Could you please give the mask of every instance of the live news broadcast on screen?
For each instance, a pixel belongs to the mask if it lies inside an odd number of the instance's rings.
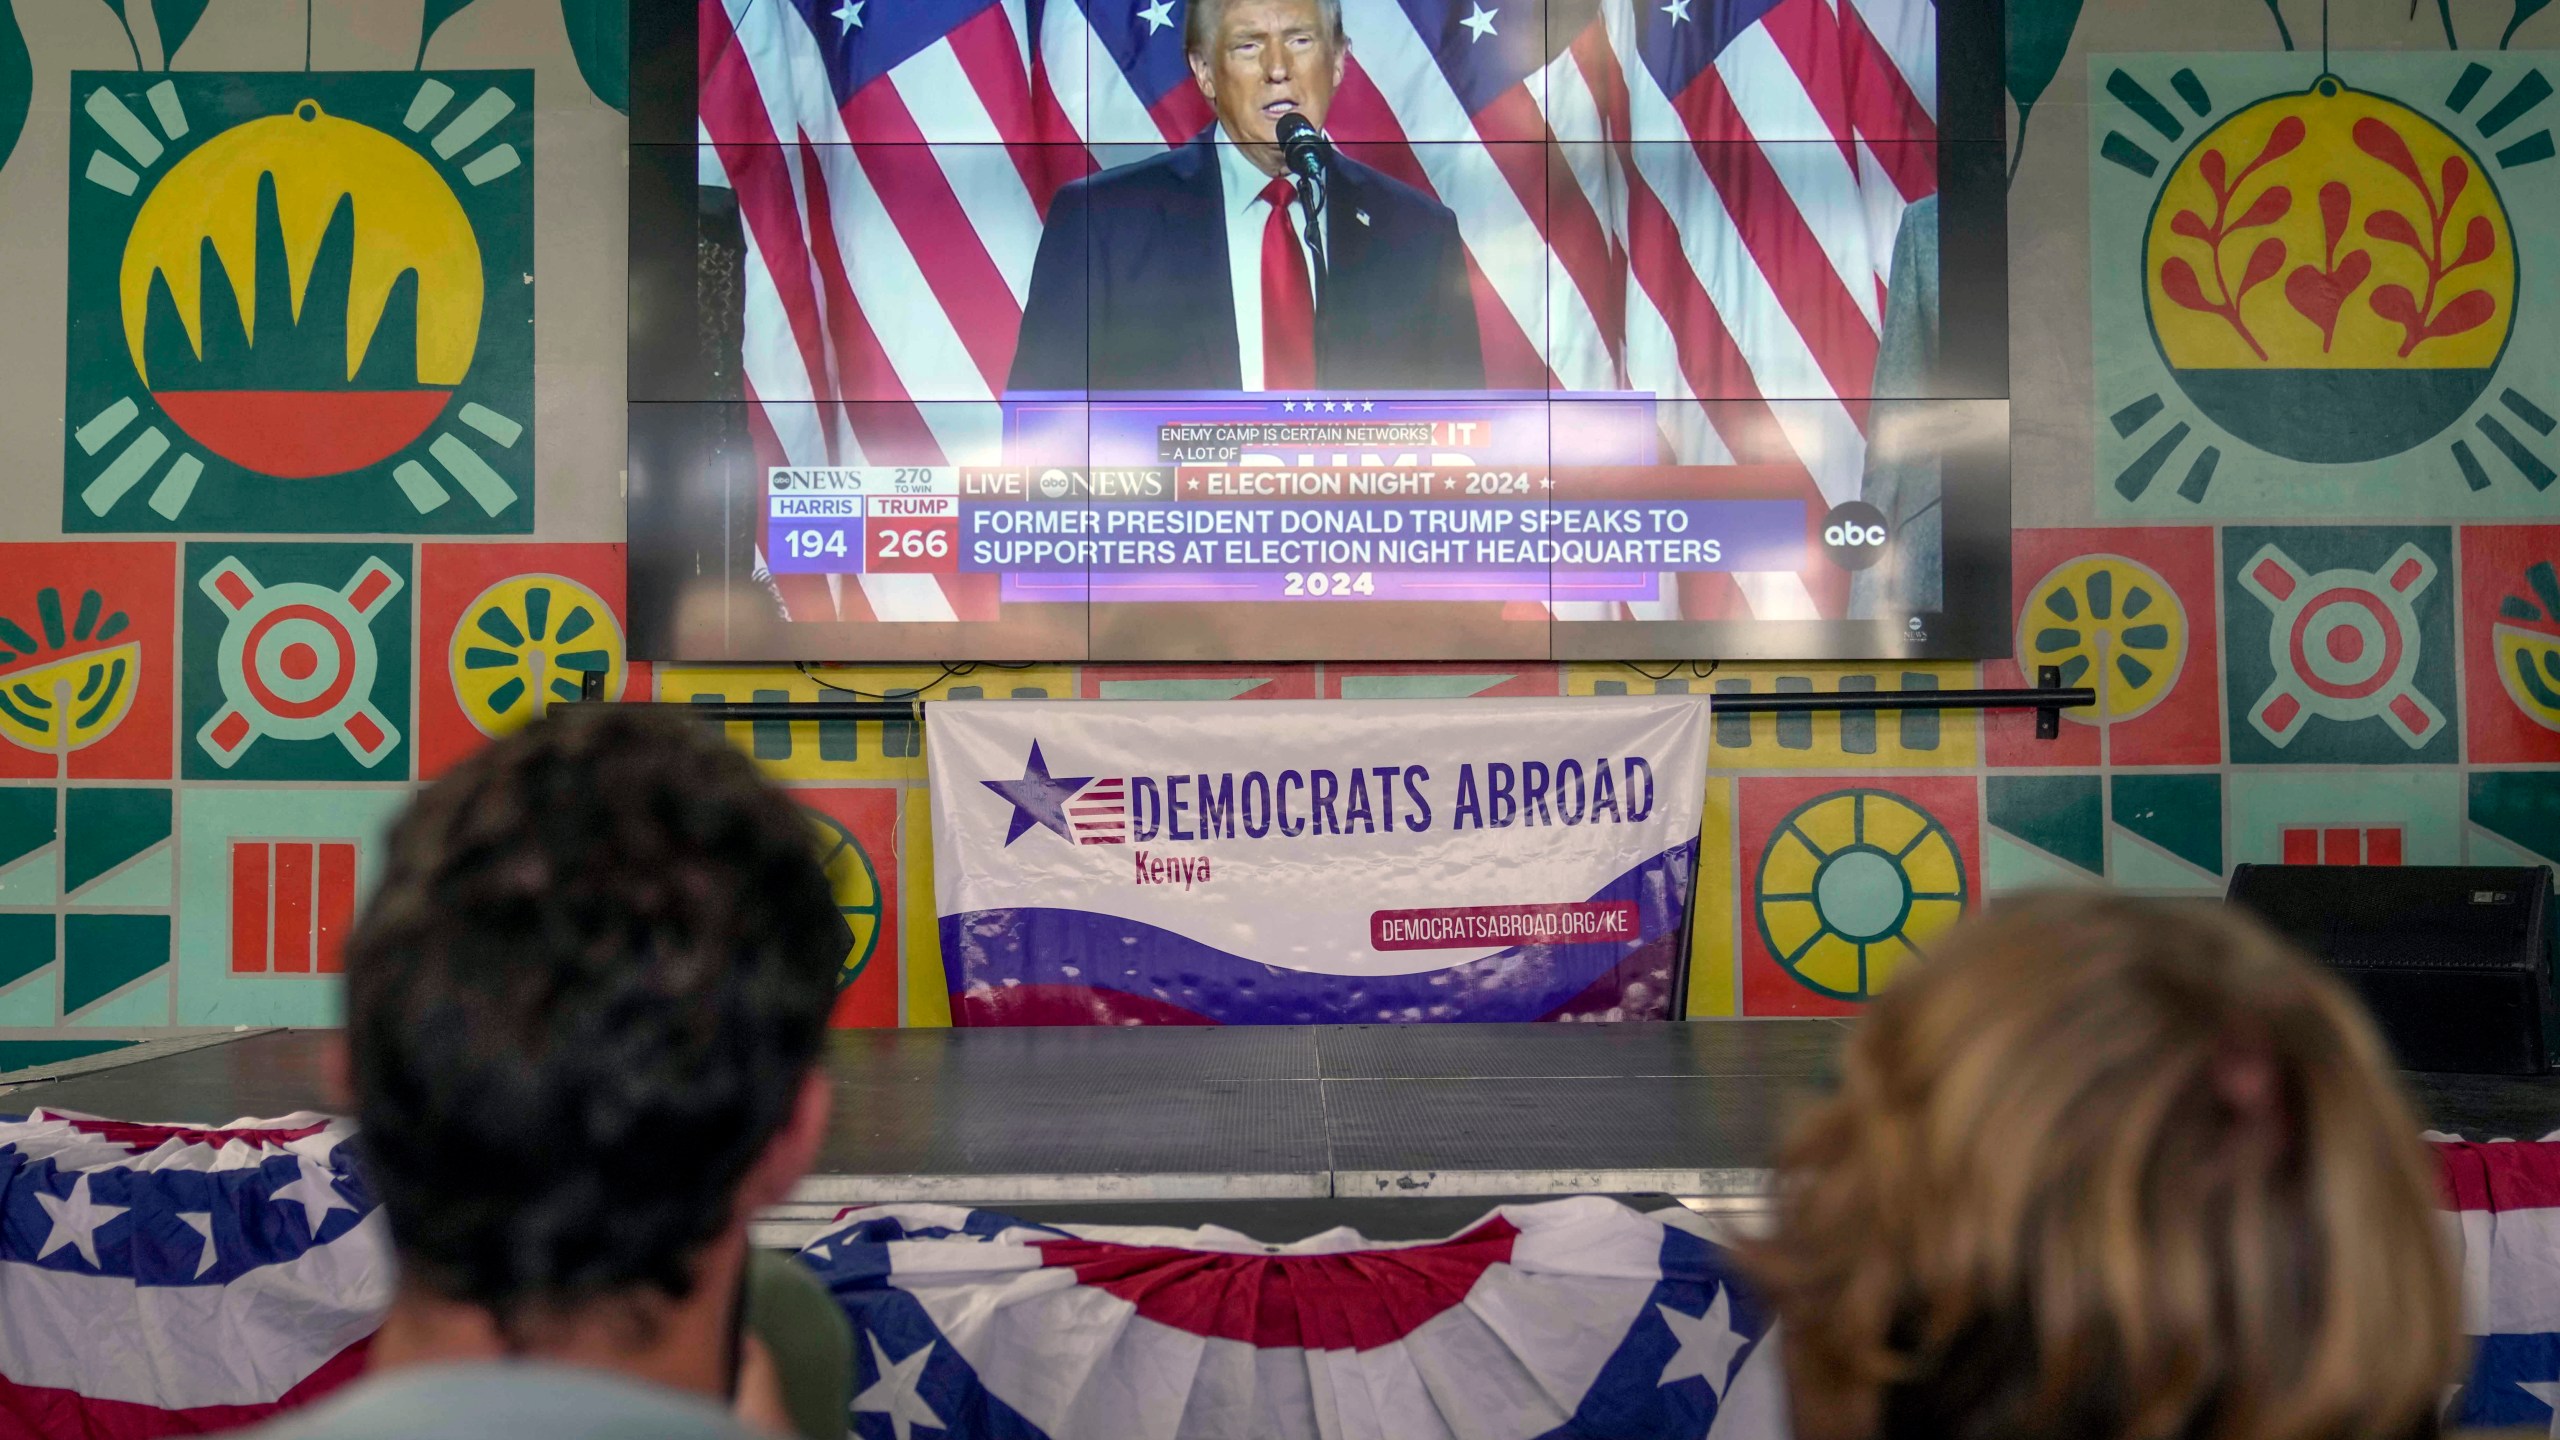
[[[1912,0],[704,0],[636,20],[635,56],[664,41],[666,87],[641,86],[634,120],[632,568],[635,646],[684,659],[1413,659],[1976,654],[1994,650],[2008,596],[2005,245],[1997,112],[1998,17]]]

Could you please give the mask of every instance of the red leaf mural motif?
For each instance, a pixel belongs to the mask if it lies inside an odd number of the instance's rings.
[[[2324,184],[2319,191],[2318,202],[2322,218],[2325,246],[2331,254],[2346,234],[2351,211],[2351,196],[2347,186],[2334,180]]]
[[[2373,266],[2370,252],[2355,249],[2341,259],[2336,251],[2347,232],[2352,212],[2352,194],[2344,183],[2330,180],[2319,189],[2317,201],[2322,220],[2324,268],[2306,264],[2296,268],[2285,277],[2284,292],[2290,305],[2320,328],[2324,354],[2331,349],[2344,304],[2369,277]]]
[[[2393,284],[2376,288],[2368,302],[2373,311],[2383,318],[2402,325],[2414,334],[2422,328],[2416,296],[2404,286]]]
[[[2241,305],[2249,292],[2281,273],[2288,249],[2280,238],[2268,237],[2254,247],[2236,283],[2226,275],[2221,245],[2240,231],[2274,225],[2292,211],[2292,190],[2281,184],[2267,186],[2234,220],[2231,207],[2252,173],[2301,146],[2308,130],[2299,117],[2288,116],[2278,122],[2261,144],[2256,156],[2236,177],[2229,175],[2227,158],[2219,149],[2207,147],[2197,159],[2197,170],[2215,198],[2211,219],[2185,208],[2173,213],[2168,228],[2176,236],[2202,244],[2217,295],[2208,298],[2196,267],[2183,257],[2164,260],[2160,274],[2161,293],[2178,306],[2221,317],[2261,361],[2268,357],[2242,316]]]
[[[2339,316],[2347,299],[2369,278],[2372,266],[2370,253],[2357,249],[2338,260],[2326,272],[2307,265],[2297,267],[2287,275],[2283,291],[2293,307],[2321,329],[2324,353],[2330,350]]]
[[[2486,216],[2474,215],[2467,224],[2464,249],[2446,269],[2447,273],[2477,263],[2488,258],[2495,250],[2494,228]]]
[[[2487,291],[2473,290],[2460,295],[2448,303],[2425,325],[2421,340],[2462,333],[2488,323],[2496,313],[2496,301]],[[2416,342],[2412,341],[2402,353],[2414,348]]]
[[[2473,215],[2464,224],[2460,252],[2453,252],[2448,233],[2472,175],[2467,158],[2448,154],[2437,167],[2437,189],[2431,189],[2402,135],[2390,126],[2370,117],[2357,121],[2352,132],[2356,146],[2400,174],[2419,195],[2428,223],[2422,230],[2404,211],[2378,207],[2365,218],[2365,233],[2412,250],[2426,271],[2423,294],[2397,284],[2377,288],[2367,302],[2376,315],[2401,327],[2404,337],[2397,354],[2406,359],[2425,341],[2475,330],[2497,317],[2498,302],[2487,290],[2473,289],[2438,305],[2451,273],[2486,260],[2497,250],[2496,228],[2486,215]]]
[[[2268,140],[2249,168],[2253,170],[2291,152],[2302,144],[2307,134],[2304,122],[2298,116],[2285,116],[2272,130]]]
[[[2206,313],[2220,313],[2220,306],[2205,299],[2197,276],[2191,265],[2184,258],[2171,258],[2164,264],[2161,274],[2162,289],[2169,299],[2184,308]]]
[[[2403,139],[2393,127],[2372,117],[2357,120],[2352,129],[2352,137],[2358,148],[2396,170],[2423,192],[2426,187],[2420,170]]]
[[[2286,255],[2286,245],[2281,239],[2271,237],[2262,241],[2252,252],[2235,298],[2235,302],[2276,274],[2281,268]]]
[[[2292,197],[2288,187],[2279,185],[2270,187],[2257,198],[2231,228],[2236,231],[2274,223],[2290,212]]]
[[[2412,222],[2398,211],[2389,209],[2377,209],[2365,218],[2365,232],[2372,237],[2403,245],[2424,254],[2426,248]]]

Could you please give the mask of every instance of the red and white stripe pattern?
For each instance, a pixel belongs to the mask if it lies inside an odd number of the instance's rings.
[[[1887,272],[1903,207],[1936,189],[1936,15],[1931,0],[1587,0],[1574,9],[1522,0],[1342,0],[1352,57],[1326,127],[1344,151],[1433,195],[1454,212],[1468,247],[1490,385],[1658,394],[1669,453],[1682,464],[1773,463],[1796,473],[1816,510],[1858,496]],[[1181,60],[1182,6],[1128,0],[726,0],[701,0],[703,178],[736,192],[748,243],[743,364],[753,433],[765,464],[997,464],[1002,393],[1046,207],[1067,180],[1184,142],[1212,118]],[[794,619],[996,619],[992,576],[775,576]],[[1684,576],[1652,603],[1558,606],[1567,618],[1804,618],[1842,613],[1846,584],[1779,574]]]
[[[1127,782],[1125,776],[1093,779],[1065,804],[1065,811],[1074,840],[1078,845],[1106,845],[1126,843],[1128,838],[1127,803]]]

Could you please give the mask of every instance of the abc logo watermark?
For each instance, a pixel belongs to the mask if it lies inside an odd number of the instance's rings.
[[[1877,507],[1859,500],[1839,505],[1828,512],[1822,522],[1820,534],[1825,552],[1832,563],[1842,569],[1856,571],[1874,566],[1885,556],[1890,544],[1890,536],[1884,515]]]

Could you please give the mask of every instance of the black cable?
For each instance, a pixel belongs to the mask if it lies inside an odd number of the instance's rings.
[[[826,690],[860,699],[890,703],[909,703],[922,700],[926,692],[947,681],[967,678],[982,668],[1009,671],[1033,669],[1036,662],[975,662],[941,663],[939,674],[915,688],[894,693],[875,693],[833,683],[814,672],[809,662],[794,662],[795,671],[806,679]]]
[[[1658,683],[1675,678],[1685,668],[1689,671],[1691,678],[1703,679],[1713,676],[1720,667],[1720,660],[1694,661],[1673,662],[1658,674],[1634,662],[1621,662],[1625,667],[1646,678]]]

